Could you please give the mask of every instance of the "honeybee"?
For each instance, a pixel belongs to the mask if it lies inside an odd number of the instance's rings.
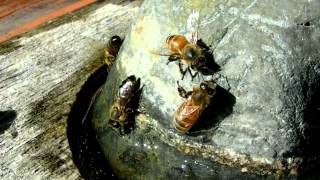
[[[178,81],[177,80],[178,87],[178,91],[180,96],[187,99],[186,101],[182,103],[176,111],[174,117],[173,121],[173,125],[177,131],[181,133],[185,133],[189,131],[192,127],[199,119],[202,113],[209,105],[216,92],[217,84],[214,80],[210,80],[212,81],[205,81],[201,82],[200,86],[198,86],[194,87],[192,91],[188,91],[188,92],[181,86],[180,86]]]
[[[105,49],[104,50],[104,59],[107,67],[107,71],[109,72],[117,56],[119,50],[122,44],[123,40],[117,35],[113,35],[109,40]],[[90,110],[96,99],[101,92],[102,90],[102,86],[97,89],[97,90],[92,96],[85,114],[82,119],[82,124],[83,124],[85,120],[86,120]],[[100,77],[106,77],[107,74],[105,73],[103,69],[99,70],[95,73],[101,74]],[[98,48],[97,45],[93,44],[91,45],[97,48]]]
[[[119,50],[123,42],[123,38],[122,40],[118,35],[113,35],[115,36],[112,36],[108,42],[108,43],[105,49],[104,50],[104,55],[105,63],[106,63],[108,67],[108,70],[109,72],[113,64],[114,63],[117,56]]]
[[[191,75],[192,81],[198,74],[198,73],[205,69],[207,69],[206,54],[212,54],[209,47],[205,45],[203,41],[198,38],[199,14],[198,12],[193,12],[189,17],[187,21],[187,29],[188,33],[184,36],[185,35],[170,35],[166,40],[166,47],[170,52],[170,54],[166,54],[158,53],[157,54],[165,56],[169,56],[167,64],[171,62],[178,61],[179,63],[179,69],[182,75],[182,81],[187,71]],[[183,69],[182,64],[187,65],[187,68]],[[191,69],[196,71],[193,75]]]
[[[142,86],[140,89],[140,78],[137,79],[134,75],[130,75],[132,76],[127,77],[121,84],[109,113],[110,118],[108,122],[109,126],[113,129],[119,134],[121,135],[128,134],[133,128],[133,120],[138,104],[142,89]]]

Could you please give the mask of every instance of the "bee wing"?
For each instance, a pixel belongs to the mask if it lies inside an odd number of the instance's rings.
[[[199,118],[202,111],[202,110],[201,106],[197,105],[193,105],[187,101],[188,102],[183,103],[179,108],[177,112],[178,117],[176,118],[182,121],[185,120],[189,119],[195,121],[191,123],[193,123]]]
[[[188,41],[194,44],[196,44],[196,43],[198,39],[198,32],[200,21],[200,16],[198,11],[193,11],[189,16],[187,20],[187,31],[186,35],[185,35]]]
[[[212,36],[209,40],[208,38],[208,42],[211,42],[211,44],[210,44],[213,50],[214,51],[222,41],[225,36],[228,32],[228,28],[222,28],[224,29],[219,29],[215,32],[215,36]]]
[[[91,98],[87,109],[86,110],[85,114],[82,119],[81,123],[84,124],[85,121],[88,115],[89,111],[90,111],[92,106],[96,100],[97,98],[100,94],[102,90],[102,86],[98,88],[98,89]]]
[[[160,52],[154,49],[153,49],[149,51],[151,52],[149,53],[161,56],[170,56],[171,55],[170,52]]]
[[[105,48],[106,46],[107,45],[102,42],[98,40],[91,37],[87,37],[87,36],[85,37],[90,47],[94,48],[92,49],[100,50]]]

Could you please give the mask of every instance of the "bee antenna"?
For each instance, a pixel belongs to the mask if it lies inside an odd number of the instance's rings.
[[[231,89],[231,86],[230,85],[227,77],[225,77],[226,82],[228,86],[227,92],[228,91],[232,90]]]
[[[177,81],[177,85],[180,86],[179,81],[178,79]]]

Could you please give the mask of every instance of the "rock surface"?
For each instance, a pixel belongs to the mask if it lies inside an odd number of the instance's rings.
[[[98,134],[98,138],[107,158],[118,176],[144,179],[173,177],[182,178],[229,178],[233,177],[252,178],[262,177],[271,178],[282,175],[293,176],[304,172],[306,159],[313,158],[305,155],[315,143],[311,141],[319,125],[316,120],[319,109],[320,56],[319,52],[320,42],[320,2],[303,0],[265,1],[254,0],[238,1],[207,1],[203,0],[191,2],[186,0],[161,2],[154,0],[144,2],[140,13],[124,43],[117,61],[111,72],[95,107],[93,123]],[[164,44],[167,37],[173,34],[185,34],[187,17],[194,11],[199,11],[201,19],[199,33],[204,42],[213,47],[215,63],[219,65],[223,76],[218,81],[220,87],[212,104],[205,115],[189,133],[182,135],[177,133],[171,125],[174,113],[184,100],[178,94],[176,82],[182,78],[177,64],[171,63],[167,65],[167,57],[156,55],[154,51],[164,51]],[[121,82],[129,75],[140,77],[144,86],[140,107],[141,113],[136,116],[136,126],[133,132],[123,137],[117,136],[107,125],[110,106]],[[184,80],[179,82],[188,90],[200,83],[200,77],[191,82],[191,77],[187,74]],[[318,158],[319,154],[311,154]],[[231,88],[228,92],[228,83]]]
[[[52,21],[36,29],[6,43],[0,44],[0,111],[16,110],[17,115],[6,115],[7,119],[1,120],[0,128],[6,125],[5,131],[0,131],[0,179],[82,179],[73,161],[66,133],[67,125],[67,118],[77,94],[88,77],[104,63],[101,57],[104,45],[113,34],[124,36],[132,19],[136,14],[141,1],[123,1],[115,3],[106,1],[93,4],[85,8]],[[12,125],[7,128],[8,123]],[[80,129],[72,129],[77,131]]]

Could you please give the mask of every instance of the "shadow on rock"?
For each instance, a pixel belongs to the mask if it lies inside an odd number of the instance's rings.
[[[206,64],[205,64],[204,68],[201,68],[200,71],[203,75],[212,75],[221,70],[220,66],[216,63],[213,55],[212,51],[209,46],[204,43],[202,39],[200,39],[197,41],[197,45],[202,48],[202,52],[206,60]]]
[[[69,143],[73,156],[73,160],[80,172],[81,176],[85,179],[115,179],[115,177],[105,158],[99,145],[96,139],[96,136],[93,129],[91,124],[92,112],[92,105],[95,100],[95,98],[100,91],[100,87],[103,85],[106,80],[107,76],[107,68],[105,64],[93,74],[89,78],[83,86],[81,90],[77,95],[77,98],[73,105],[67,121],[68,124],[67,129],[67,135]]]
[[[302,149],[302,157],[304,158],[303,163],[303,167],[301,175],[301,177],[308,177],[317,179],[318,176],[319,178],[320,172],[319,173],[320,165],[320,143],[319,139],[320,135],[320,118],[319,120],[320,114],[320,83],[318,83],[317,86],[317,92],[312,98],[309,104],[306,109],[305,116],[305,121],[306,127],[304,137],[305,135],[305,139],[302,140],[300,144],[300,148]]]
[[[191,134],[200,131],[204,130],[215,129],[222,120],[228,116],[233,112],[233,107],[236,101],[234,96],[229,92],[223,88],[219,86],[218,85],[216,94],[213,98],[211,103],[203,113],[199,120],[190,131]]]
[[[319,34],[319,18],[310,17],[306,15],[297,18],[298,23],[296,27],[289,28],[286,33],[293,49],[300,50],[295,52],[300,59],[307,63],[300,64],[293,69],[297,83],[291,86],[298,86],[301,90],[304,102],[296,105],[297,108],[303,107],[302,114],[303,122],[299,121],[294,124],[296,126],[295,130],[299,136],[297,140],[299,144],[298,148],[286,154],[287,157],[294,156],[302,157],[302,166],[299,170],[301,179],[319,179],[320,173],[320,143],[319,139],[320,135],[320,79],[319,46],[320,46],[319,39],[314,38],[315,34]],[[294,94],[297,87],[291,87],[287,89],[294,89],[290,93]],[[291,102],[294,97],[293,95],[292,98],[286,101]],[[309,11],[309,7],[306,7]],[[300,129],[302,129],[302,133]]]
[[[9,111],[0,111],[0,134],[3,134],[5,130],[6,130],[12,125],[14,120],[16,119],[17,115],[16,111],[12,110],[7,110]]]

